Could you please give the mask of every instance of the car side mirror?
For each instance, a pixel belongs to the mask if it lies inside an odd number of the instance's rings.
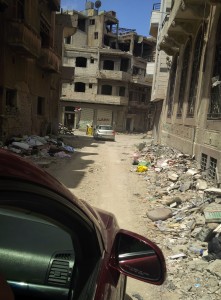
[[[158,246],[151,241],[137,234],[124,230],[120,230],[116,235],[113,247],[111,254],[110,263],[111,266],[116,269],[123,274],[132,278],[146,282],[158,285],[162,284],[164,282],[166,275],[166,266],[164,257],[162,252]]]

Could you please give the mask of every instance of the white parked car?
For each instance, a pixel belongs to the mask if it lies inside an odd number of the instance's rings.
[[[97,125],[95,129],[94,130],[94,134],[93,134],[95,139],[104,139],[111,140],[115,141],[115,132],[112,126],[110,125]]]

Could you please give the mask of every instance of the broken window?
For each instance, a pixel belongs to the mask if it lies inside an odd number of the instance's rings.
[[[183,57],[183,64],[181,74],[180,88],[179,93],[178,104],[177,117],[181,117],[182,115],[184,98],[185,94],[186,86],[186,80],[188,71],[190,52],[191,54],[192,43],[191,38],[187,43],[187,45],[186,45]]]
[[[123,96],[124,98],[125,94],[125,90],[126,91],[125,87],[121,86],[119,89],[119,96]]]
[[[104,60],[103,65],[103,69],[106,70],[114,70],[114,61],[110,60]]]
[[[95,19],[90,19],[89,22],[90,25],[95,25]]]
[[[208,156],[206,154],[202,153],[201,160],[201,170],[205,171],[207,168],[207,160]]]
[[[176,54],[173,59],[173,60],[170,72],[169,85],[169,89],[167,101],[167,117],[171,119],[173,106],[175,86],[176,76],[177,66],[178,58],[178,54]]]
[[[210,103],[208,115],[208,119],[221,119],[221,16],[217,27],[216,48],[215,58],[214,62],[213,71],[213,76],[211,84],[210,101]]]
[[[71,44],[71,36],[64,38],[64,43],[67,44]]]
[[[76,82],[75,85],[75,92],[85,92],[85,83],[81,82]]]
[[[18,111],[17,110],[17,91],[12,89],[6,89],[6,112],[10,113]]]
[[[133,69],[133,75],[138,75],[139,73],[139,68],[134,66]]]
[[[106,95],[112,95],[112,86],[110,85],[102,85],[101,90],[101,94]]]
[[[78,18],[78,24],[77,28],[80,30],[85,32],[86,30],[86,23],[85,19],[82,19]]]
[[[94,32],[94,39],[98,39],[98,32]]]
[[[45,98],[43,97],[38,97],[37,102],[37,115],[44,115],[45,109]]]
[[[84,57],[77,57],[76,60],[76,67],[82,67],[86,68],[87,66],[87,59]]]
[[[189,117],[193,117],[194,115],[195,107],[197,92],[198,83],[200,66],[201,57],[203,46],[204,36],[204,32],[202,27],[201,27],[197,35],[195,44],[193,60],[192,67],[192,72],[190,84],[189,99],[188,98],[187,116]]]
[[[43,17],[41,17],[40,24],[40,29],[41,43],[42,47],[46,47],[47,48],[51,45],[50,34],[50,26],[47,22]]]
[[[209,172],[209,176],[211,179],[215,179],[216,177],[216,173],[217,159],[210,157],[210,161]]]
[[[127,72],[129,68],[129,59],[121,59],[120,70],[121,71]]]

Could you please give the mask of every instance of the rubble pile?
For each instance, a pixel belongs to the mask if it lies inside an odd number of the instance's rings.
[[[179,152],[166,146],[160,145],[143,146],[143,142],[133,157],[133,171],[137,172],[147,183],[147,189],[145,218],[147,219],[148,237],[156,242],[163,250],[167,261],[168,279],[164,287],[167,291],[178,294],[180,299],[199,299],[203,300],[210,299],[220,299],[221,288],[221,189],[215,187],[215,182],[207,177],[205,172],[202,171],[193,157]],[[147,166],[143,172],[139,167],[141,166]]]
[[[33,135],[32,136],[14,137],[8,140],[5,144],[1,143],[1,148],[6,149],[15,153],[19,155],[29,157],[34,160],[41,159],[39,163],[42,167],[48,164],[44,159],[55,158],[71,158],[73,153],[74,153],[75,149],[71,146],[64,144],[63,139],[60,137],[44,136],[44,137]]]

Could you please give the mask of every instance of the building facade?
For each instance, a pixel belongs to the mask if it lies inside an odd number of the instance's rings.
[[[171,7],[158,33],[157,40],[157,49],[161,52],[165,53],[170,61],[170,73],[166,95],[163,106],[158,134],[161,142],[176,148],[185,153],[195,156],[201,167],[207,174],[211,178],[220,183],[221,163],[221,51],[221,0],[205,0],[201,1],[191,0],[177,0],[171,2]],[[161,5],[164,5],[166,1],[162,1]]]
[[[154,58],[155,46],[155,42],[153,38],[147,38],[139,35],[133,30],[120,28],[116,13],[112,11],[108,12],[100,11],[94,8],[94,3],[87,1],[85,11],[81,12],[74,11],[70,12],[62,12],[61,15],[57,15],[57,21],[62,17],[71,15],[78,20],[77,30],[73,35],[64,39],[62,62],[62,67],[72,68],[74,75],[73,80],[63,80],[61,98],[61,122],[68,126],[76,128],[85,129],[88,123],[94,126],[101,124],[112,124],[117,131],[147,131],[150,125],[150,101],[153,70],[147,68],[148,62],[152,63]]]
[[[60,88],[58,83],[59,79],[60,58],[55,50],[55,12],[60,10],[60,0],[52,0],[48,1],[44,0],[6,0],[0,2],[0,63],[1,67],[0,80],[0,140],[3,141],[13,136],[19,136],[33,134],[44,135],[50,133],[56,132],[58,125],[58,115]]]

